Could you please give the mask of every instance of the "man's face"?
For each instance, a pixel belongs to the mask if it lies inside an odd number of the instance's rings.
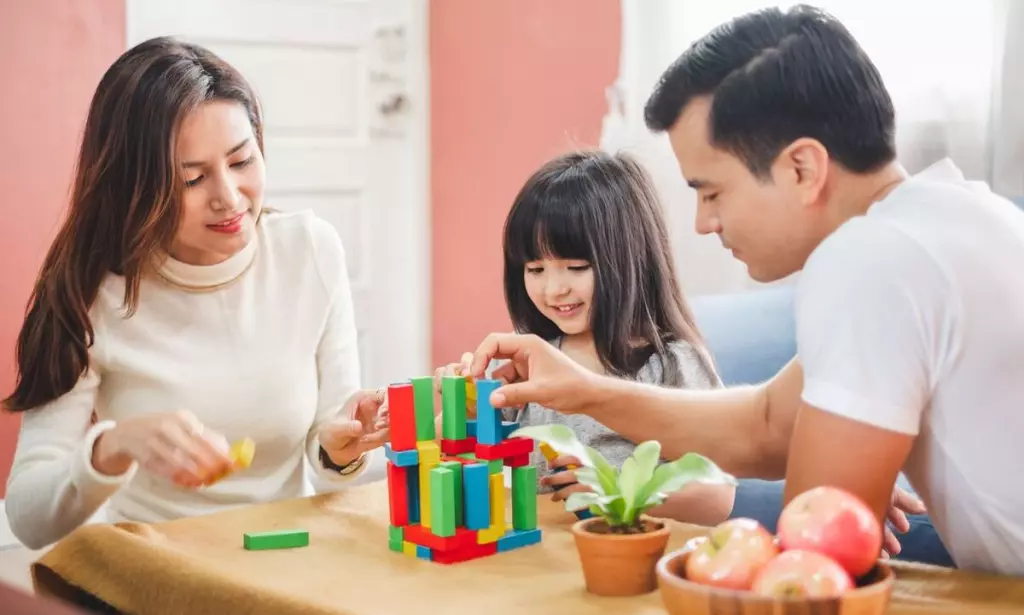
[[[674,126],[668,131],[670,142],[683,175],[691,187],[697,189],[696,231],[701,234],[717,233],[724,246],[746,265],[751,278],[760,282],[778,280],[800,269],[819,238],[813,234],[805,205],[806,190],[801,190],[794,171],[778,161],[773,165],[770,179],[754,176],[740,159],[730,153],[711,146],[709,128],[710,97],[701,97],[689,103]]]

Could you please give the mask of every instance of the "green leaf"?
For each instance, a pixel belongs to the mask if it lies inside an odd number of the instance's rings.
[[[598,471],[594,468],[585,467],[576,469],[574,473],[578,482],[593,489],[599,495],[606,495],[603,482],[599,479]]]
[[[587,457],[591,461],[601,483],[603,493],[610,495],[620,494],[620,479],[618,470],[608,462],[606,458],[598,451],[590,447],[585,447]]]
[[[725,484],[734,485],[738,483],[735,478],[722,470],[708,458],[696,453],[688,453],[682,457],[672,462],[663,464],[655,470],[651,479],[643,488],[638,498],[641,507],[656,494],[664,496],[678,490],[690,482],[697,482],[705,484]]]
[[[594,464],[587,453],[587,449],[580,443],[572,429],[566,425],[560,424],[549,424],[547,425],[534,425],[520,428],[511,433],[509,437],[525,437],[546,443],[561,454],[575,456],[585,466],[593,468]]]
[[[650,481],[657,466],[661,448],[657,441],[646,441],[638,446],[630,457],[624,462],[620,479],[620,489],[625,501],[624,519],[628,523],[632,523],[640,513],[640,508],[646,505],[643,489]]]
[[[602,496],[593,492],[574,492],[565,500],[565,509],[569,511],[574,511],[585,508],[588,508],[594,505],[599,505],[599,501]]]

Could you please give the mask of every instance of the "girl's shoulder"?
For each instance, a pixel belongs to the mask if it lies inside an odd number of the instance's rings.
[[[715,388],[722,384],[713,362],[706,349],[694,345],[684,340],[678,340],[668,343],[666,356],[654,352],[639,371],[636,379],[641,382],[652,384],[678,386],[682,388]]]

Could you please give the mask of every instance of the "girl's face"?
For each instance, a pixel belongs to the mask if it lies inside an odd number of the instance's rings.
[[[255,232],[255,222],[262,208],[265,179],[265,166],[248,116],[242,104],[225,101],[212,101],[204,104],[184,119],[178,135],[176,156],[183,166],[186,184],[183,190],[180,226],[172,243],[171,256],[183,262],[195,265],[210,265],[222,262],[246,246]]]
[[[589,262],[581,260],[547,258],[526,263],[524,267],[524,281],[527,294],[539,311],[554,323],[565,335],[573,335],[590,332],[590,315],[594,289],[594,274]]]

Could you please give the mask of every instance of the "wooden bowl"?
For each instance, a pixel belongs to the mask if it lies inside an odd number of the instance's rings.
[[[685,579],[685,563],[691,552],[687,549],[679,549],[663,556],[656,565],[659,589],[665,609],[672,615],[884,615],[891,596],[894,579],[893,571],[887,565],[880,563],[859,582],[857,588],[836,598],[776,598],[760,596],[748,591],[727,590],[694,583]]]

